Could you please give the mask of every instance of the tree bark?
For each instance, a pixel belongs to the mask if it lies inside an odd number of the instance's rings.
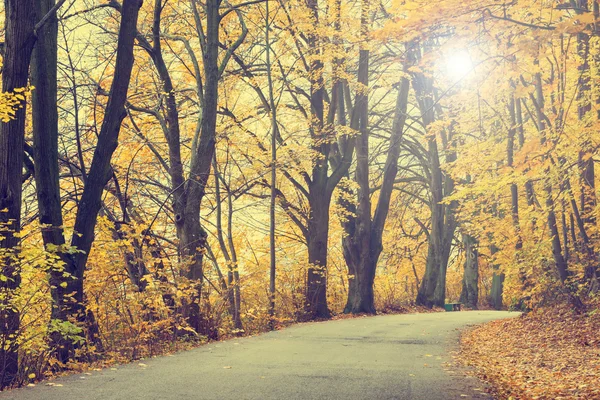
[[[3,278],[0,282],[0,389],[11,385],[18,372],[18,345],[16,341],[20,327],[20,314],[13,302],[15,291],[19,288],[21,281],[18,258],[20,239],[18,234],[21,229],[22,171],[24,156],[24,144],[26,120],[26,104],[23,98],[22,108],[17,109],[13,119],[0,125],[0,251],[3,255],[0,259],[1,274]],[[2,86],[2,93],[14,93],[15,89],[25,89],[28,85],[29,68],[35,39],[34,35],[36,2],[32,0],[5,0],[5,51],[3,59]]]
[[[490,295],[490,299],[491,305],[494,309],[499,310],[503,309],[503,289],[505,277],[505,273],[499,273],[496,271],[494,271],[492,279],[492,283]]]
[[[383,248],[382,239],[389,208],[394,183],[398,170],[398,160],[407,116],[408,96],[410,88],[410,80],[404,77],[400,84],[396,105],[389,148],[384,169],[383,180],[376,209],[371,220],[371,204],[369,200],[370,190],[368,176],[368,148],[363,148],[364,144],[357,146],[357,163],[363,164],[361,168],[367,170],[359,176],[357,170],[357,180],[361,177],[359,197],[359,206],[356,218],[351,218],[349,222],[345,224],[346,234],[344,241],[344,256],[350,270],[348,299],[345,309],[345,313],[375,313],[374,294],[374,281],[378,260]],[[362,139],[368,143],[368,136],[367,127],[363,126],[366,139]],[[364,62],[368,62],[368,54],[364,54]],[[361,117],[367,120],[366,109]],[[407,61],[404,68],[406,73],[409,66]]]
[[[142,4],[142,0],[124,0],[122,7],[121,18],[117,48],[117,53],[114,77],[110,91],[109,98],[96,147],[77,212],[71,246],[79,251],[74,256],[74,263],[71,270],[66,270],[74,279],[68,281],[64,293],[74,293],[69,312],[69,317],[87,324],[89,332],[89,338],[95,346],[100,344],[97,334],[97,327],[92,314],[85,311],[84,282],[84,274],[89,254],[94,238],[94,232],[102,201],[102,196],[104,188],[112,176],[111,160],[113,154],[117,147],[121,124],[126,114],[124,106],[127,99],[127,95],[134,59],[133,49],[139,10]]]
[[[206,246],[207,234],[200,224],[201,205],[211,172],[211,165],[215,153],[217,109],[218,103],[218,83],[220,79],[219,62],[219,30],[220,22],[219,7],[221,3],[219,0],[207,0],[206,5],[206,24],[204,56],[204,75],[205,79],[201,125],[201,132],[197,148],[191,150],[195,154],[194,162],[190,167],[190,173],[185,185],[185,207],[182,214],[176,215],[176,222],[180,236],[181,255],[186,271],[185,276],[193,283],[195,294],[191,300],[187,323],[198,333],[206,333],[211,330],[201,310],[203,278],[203,250]]]
[[[580,202],[581,217],[584,224],[584,229],[590,229],[595,232],[596,219],[595,214],[597,203],[595,183],[595,164],[593,158],[593,151],[590,141],[585,141],[579,155],[579,162],[581,189]],[[577,67],[580,74],[579,83],[579,89],[577,94],[578,108],[578,117],[579,121],[583,121],[588,113],[592,110],[591,88],[591,80],[590,76],[591,66],[589,59],[590,53],[590,34],[580,31],[577,35],[577,50],[578,54],[581,59],[581,64]],[[596,256],[592,251],[584,251],[586,257],[585,278],[589,285],[590,291],[597,291],[599,288]],[[589,12],[589,7],[588,0],[577,0],[577,14]],[[585,242],[584,247],[588,247]]]
[[[460,300],[466,307],[477,309],[478,303],[478,296],[479,292],[478,285],[479,278],[478,261],[478,252],[476,239],[468,235],[464,234],[463,237],[463,241],[465,256],[464,270]]]
[[[311,124],[312,146],[314,151],[325,156],[316,159],[313,168],[309,185],[309,199],[310,213],[307,225],[308,264],[306,295],[305,303],[306,317],[310,319],[331,317],[327,302],[327,250],[329,226],[329,208],[331,200],[331,195],[328,191],[328,177],[330,144],[325,140],[324,119],[324,98],[325,92],[323,75],[324,67],[322,59],[320,37],[318,33],[311,33],[308,37],[308,46],[312,59],[310,63],[310,79]],[[307,5],[311,15],[318,26],[319,20],[318,2],[314,0],[308,0]]]
[[[307,226],[308,230],[307,242],[308,248],[308,260],[309,264],[307,276],[307,283],[305,305],[308,319],[326,318],[330,318],[330,313],[327,303],[327,251],[329,228],[329,212],[331,196],[325,191],[312,190],[309,203],[311,212],[309,218]]]
[[[428,245],[428,251],[425,274],[421,282],[415,303],[428,307],[438,306],[443,307],[445,303],[445,284],[447,265],[449,257],[452,239],[454,234],[455,224],[452,211],[445,209],[452,207],[442,204],[445,189],[452,190],[453,182],[444,183],[444,179],[441,167],[437,139],[434,135],[428,139],[428,160],[431,178],[429,185],[431,198],[431,227]],[[433,83],[431,78],[427,78],[421,73],[415,73],[413,77],[413,84],[421,112],[424,125],[426,129],[435,121],[435,106],[433,96]]]
[[[63,287],[73,280],[73,276],[65,276],[64,272],[75,270],[75,260],[66,247],[60,198],[58,151],[57,65],[58,20],[55,14],[50,16],[39,32],[33,53],[31,68],[31,81],[35,89],[32,96],[32,112],[35,176],[40,225],[41,225],[43,242],[47,252],[57,255],[63,265],[57,265],[49,271],[52,301],[51,319],[68,322],[72,306],[67,288]],[[75,346],[72,341],[63,339],[61,332],[50,331],[50,346],[54,351],[58,361],[65,363],[74,355]],[[36,7],[36,21],[40,21],[56,4],[56,0],[38,0]]]

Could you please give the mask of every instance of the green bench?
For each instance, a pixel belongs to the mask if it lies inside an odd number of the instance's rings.
[[[445,309],[447,312],[456,311],[461,311],[461,303],[448,303],[446,304],[445,305]]]

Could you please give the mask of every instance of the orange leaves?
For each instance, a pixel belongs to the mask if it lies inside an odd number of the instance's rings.
[[[597,399],[600,395],[600,360],[598,360],[600,319],[597,313],[590,315],[576,315],[566,308],[558,306],[539,311],[514,320],[498,321],[479,327],[465,334],[462,339],[462,358],[464,362],[475,367],[478,374],[484,379],[492,383],[500,398],[539,399],[567,398],[572,399]]]

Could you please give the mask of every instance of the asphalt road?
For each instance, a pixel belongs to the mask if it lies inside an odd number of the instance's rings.
[[[381,316],[297,325],[280,331],[268,333],[257,337],[236,339],[207,345],[171,356],[159,357],[92,373],[61,378],[50,383],[42,382],[32,387],[1,393],[0,399],[30,400],[94,400],[122,399],[126,400],[149,399],[251,399],[255,400],[330,399],[391,399],[440,400],[473,398],[482,399],[490,397],[481,391],[483,384],[447,363],[452,361],[451,352],[457,349],[460,330],[470,325],[519,315],[515,313],[488,311],[459,312]]]

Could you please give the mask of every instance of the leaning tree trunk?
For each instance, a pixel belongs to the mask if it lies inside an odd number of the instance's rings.
[[[467,307],[477,309],[479,289],[478,286],[479,277],[478,262],[478,252],[476,239],[466,234],[463,237],[463,241],[465,253],[464,273],[462,283],[462,290],[460,298],[460,302],[464,304]]]
[[[69,317],[86,324],[89,330],[89,340],[96,345],[100,345],[96,324],[92,314],[85,309],[84,284],[84,274],[90,250],[92,246],[97,217],[101,207],[104,188],[112,176],[111,158],[118,145],[118,140],[121,124],[126,114],[124,106],[127,99],[127,95],[134,59],[133,49],[139,11],[143,0],[124,0],[122,5],[121,18],[117,47],[117,53],[114,77],[100,132],[89,172],[87,176],[82,195],[77,212],[71,246],[79,251],[74,257],[75,261],[72,270],[65,270],[73,279],[68,280],[65,293],[73,294],[71,305],[68,311]]]
[[[23,164],[26,117],[26,101],[22,98],[22,107],[17,109],[13,119],[0,125],[0,265],[1,271],[0,290],[0,389],[11,385],[18,372],[18,344],[16,340],[20,327],[20,314],[13,303],[15,291],[19,288],[21,280],[18,258],[20,241],[19,236],[21,221],[22,180],[21,172]],[[5,51],[3,59],[2,93],[14,93],[15,89],[27,88],[29,68],[34,42],[35,6],[36,2],[32,0],[5,0]]]

